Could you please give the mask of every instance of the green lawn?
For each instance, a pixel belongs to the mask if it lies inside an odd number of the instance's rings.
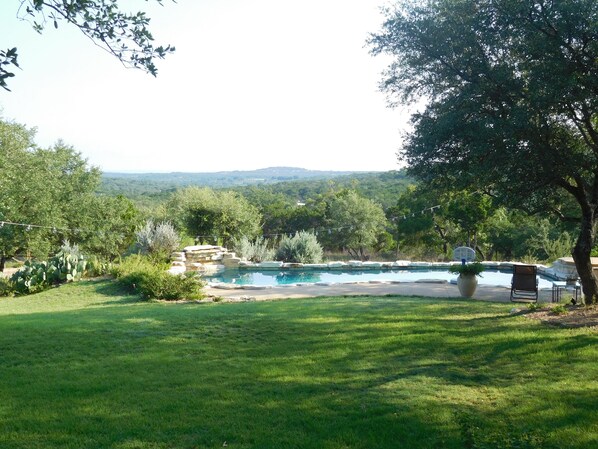
[[[195,304],[143,303],[121,293],[109,280],[68,285],[29,297],[0,299],[0,448],[114,448],[125,449],[190,448],[478,448],[598,448],[598,335],[595,331],[554,329],[508,312],[512,305],[437,299],[376,297],[332,298],[241,303]]]

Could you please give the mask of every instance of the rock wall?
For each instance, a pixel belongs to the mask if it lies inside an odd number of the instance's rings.
[[[236,257],[235,253],[229,251],[225,248],[220,246],[206,245],[196,245],[184,248],[183,251],[173,253],[171,257],[171,267],[169,271],[174,274],[184,273],[186,271],[195,271],[204,274],[209,274],[221,271],[227,268],[235,268],[239,266],[240,258]]]
[[[549,269],[554,276],[558,278],[563,280],[568,279],[575,279],[579,277],[575,265],[575,263],[572,257],[563,257],[555,261]],[[598,275],[598,257],[591,257],[591,262],[593,269],[595,275]]]

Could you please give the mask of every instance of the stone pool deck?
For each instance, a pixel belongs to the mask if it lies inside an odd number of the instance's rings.
[[[402,282],[400,283],[338,283],[327,285],[308,284],[271,287],[262,287],[228,288],[208,286],[204,289],[208,295],[222,297],[229,300],[245,300],[249,299],[264,300],[299,298],[308,298],[328,296],[354,296],[358,295],[381,296],[393,295],[402,296],[417,296],[447,298],[461,298],[457,286],[449,283],[419,282]],[[476,300],[500,302],[510,302],[510,288],[503,287],[479,285],[472,299]],[[539,302],[550,302],[552,297],[552,289],[541,289],[539,295]]]

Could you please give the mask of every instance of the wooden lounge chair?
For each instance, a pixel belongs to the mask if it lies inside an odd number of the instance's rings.
[[[513,265],[513,271],[511,291],[510,300],[514,302],[517,301],[528,301],[532,300],[537,302],[538,298],[538,290],[537,267],[534,265]]]

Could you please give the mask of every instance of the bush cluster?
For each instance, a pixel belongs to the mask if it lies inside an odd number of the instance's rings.
[[[244,236],[239,239],[234,239],[233,246],[235,253],[239,256],[249,261],[258,263],[263,261],[270,260],[274,257],[275,251],[269,247],[269,243],[268,240],[262,237],[256,238],[253,242]]]
[[[297,233],[292,237],[283,237],[276,253],[276,259],[281,261],[293,263],[318,263],[322,261],[323,254],[323,250],[315,235],[306,231],[302,231]]]
[[[0,275],[0,297],[5,297],[12,296],[14,292],[14,285],[10,279],[6,277]]]
[[[180,243],[180,238],[173,225],[168,222],[155,223],[150,219],[136,234],[137,243],[142,252],[151,256],[158,260],[162,259],[167,260],[172,252],[178,248]]]
[[[145,299],[162,299],[166,300],[189,299],[200,299],[204,296],[202,290],[204,284],[195,273],[185,273],[181,275],[174,275],[167,272],[168,265],[154,262],[146,257],[138,255],[134,255],[123,259],[120,263],[113,266],[111,272],[122,286],[134,293],[140,294]]]

